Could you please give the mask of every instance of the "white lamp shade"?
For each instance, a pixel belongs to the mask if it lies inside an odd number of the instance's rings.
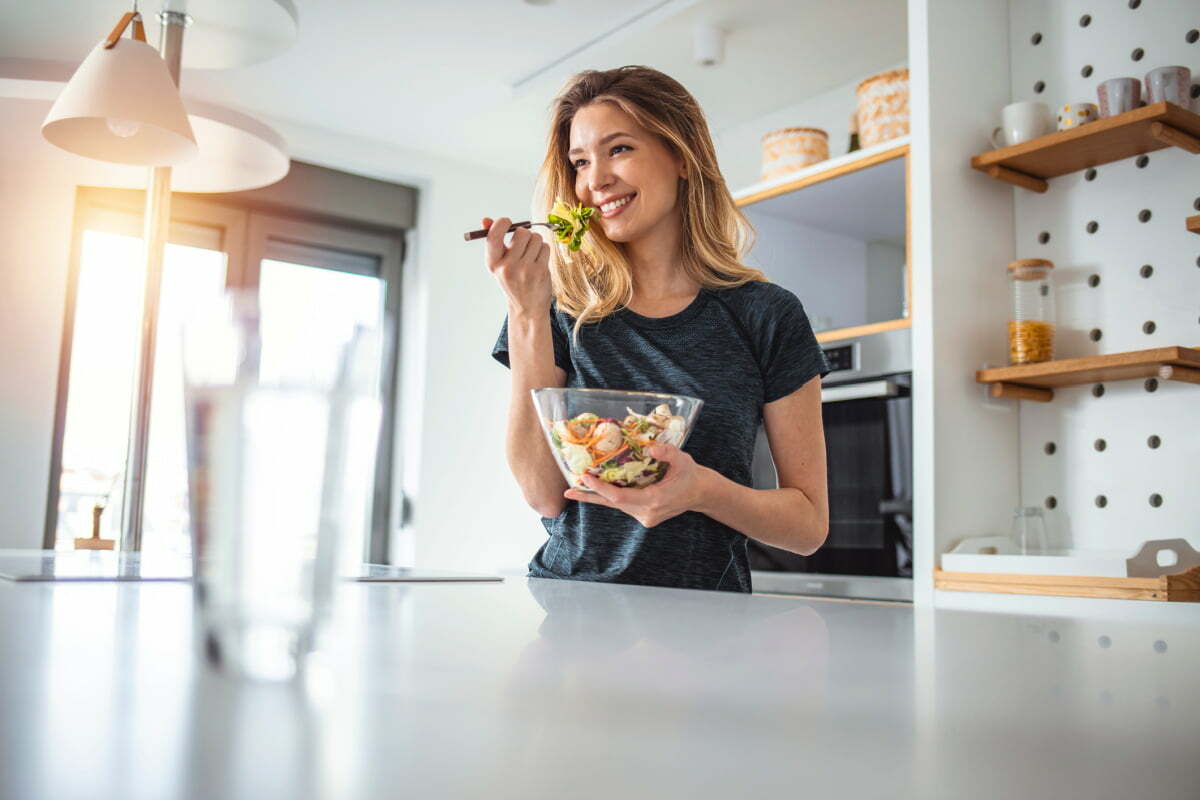
[[[42,127],[43,136],[54,145],[73,153],[98,160],[135,165],[158,166],[174,165],[195,156],[198,150],[194,134],[178,90],[165,63],[153,47],[136,39],[122,38],[111,50],[99,43],[78,68],[51,109]]]

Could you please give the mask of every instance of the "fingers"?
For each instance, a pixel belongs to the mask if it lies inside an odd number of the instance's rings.
[[[623,489],[604,482],[589,473],[585,473],[582,477],[585,485],[603,498],[615,507],[618,507],[625,504],[628,498],[626,496],[629,492],[638,490]]]
[[[666,462],[670,462],[678,457],[681,451],[673,445],[663,444],[653,444],[647,451],[649,455],[658,460]]]
[[[493,221],[489,228],[487,238],[487,262],[490,268],[496,266],[504,256],[507,251],[504,242],[504,237],[511,224],[511,219],[502,217]]]
[[[597,494],[589,492],[585,492],[575,488],[571,488],[564,493],[564,497],[567,499],[599,505],[611,508],[616,508],[614,504]]]
[[[536,242],[540,242],[540,238],[536,236],[527,228],[522,228],[517,230],[513,233],[509,246],[509,258],[505,260],[511,264],[529,260],[528,253],[532,246]]]

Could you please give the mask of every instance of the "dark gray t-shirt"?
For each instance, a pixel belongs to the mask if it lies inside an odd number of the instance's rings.
[[[763,405],[783,397],[830,369],[798,297],[776,284],[754,281],[732,289],[702,290],[687,308],[669,317],[650,318],[625,309],[581,328],[577,343],[571,342],[573,318],[551,307],[555,362],[567,373],[566,387],[663,392],[693,396],[706,401],[684,449],[699,463],[742,485],[751,486],[751,462]],[[529,562],[529,576],[745,592],[752,591],[745,535],[706,515],[689,511],[648,529],[622,510],[569,500],[559,517],[542,519],[550,537]],[[506,319],[492,353],[503,365],[509,365]]]

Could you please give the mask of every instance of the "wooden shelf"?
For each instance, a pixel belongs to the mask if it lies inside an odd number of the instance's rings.
[[[1186,226],[1188,230],[1194,233],[1200,234],[1200,214],[1186,218]]]
[[[782,195],[890,160],[907,155],[911,137],[904,135],[854,152],[830,158],[800,169],[795,172],[760,182],[733,192],[732,196],[740,208]]]
[[[1047,179],[1176,145],[1189,152],[1200,154],[1200,115],[1171,103],[1160,102],[1074,128],[1045,135],[1026,142],[974,156],[970,165],[999,180],[1037,192],[1048,191]]]
[[[1128,352],[985,369],[976,372],[976,382],[992,385],[991,396],[1048,402],[1053,399],[1053,388],[1099,382],[1151,377],[1200,384],[1200,349],[1176,346]]]
[[[1200,602],[1200,567],[1194,567],[1182,573],[1152,578],[1061,576],[1048,575],[948,572],[936,567],[934,573],[934,587],[942,590],[1010,594],[1145,600],[1165,602]]]

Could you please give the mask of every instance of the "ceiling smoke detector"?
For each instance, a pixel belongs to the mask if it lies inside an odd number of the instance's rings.
[[[713,66],[721,63],[724,57],[724,46],[725,32],[716,25],[709,23],[701,23],[696,25],[693,32],[693,51],[695,61],[702,66]]]

